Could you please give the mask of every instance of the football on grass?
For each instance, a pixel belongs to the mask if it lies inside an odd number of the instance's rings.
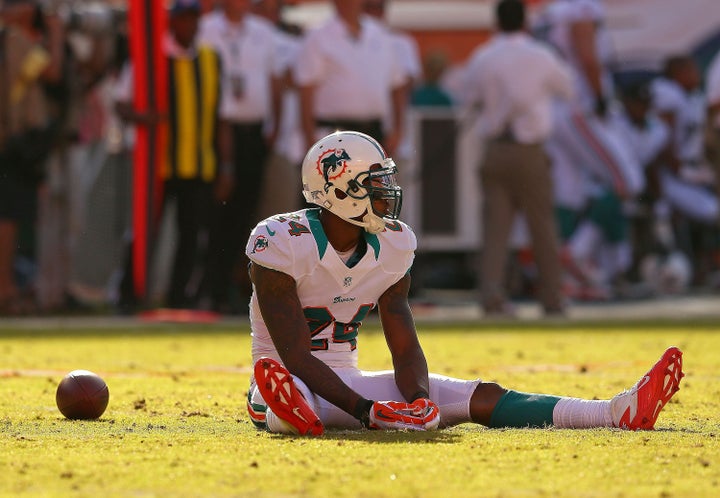
[[[95,373],[85,370],[74,370],[66,375],[59,384],[56,393],[56,403],[60,412],[69,419],[81,419],[85,420],[98,419],[104,412],[109,402],[109,392],[108,387],[104,380]]]

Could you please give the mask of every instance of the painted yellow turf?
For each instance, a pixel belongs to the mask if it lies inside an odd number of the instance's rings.
[[[686,377],[681,390],[660,416],[656,431],[634,433],[615,430],[490,430],[469,424],[433,433],[330,432],[319,439],[284,437],[256,431],[247,419],[244,407],[250,366],[248,329],[151,327],[146,329],[58,331],[0,330],[0,496],[207,497],[509,497],[544,496],[703,497],[720,496],[720,330],[711,324],[676,323],[640,326],[546,327],[424,327],[420,336],[432,371],[462,377],[479,377],[521,390],[604,399],[633,384],[670,344],[684,349]],[[64,420],[54,405],[55,388],[64,374],[76,368],[91,369],[104,377],[110,388],[110,405],[101,420],[89,422]],[[388,368],[390,362],[381,333],[371,327],[361,331],[360,364],[367,369]]]

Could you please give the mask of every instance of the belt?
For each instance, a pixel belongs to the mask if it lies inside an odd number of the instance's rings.
[[[236,122],[230,121],[230,124],[233,129],[241,131],[255,131],[263,127],[263,121],[241,122]]]
[[[526,146],[538,146],[543,144],[540,142],[522,142],[516,139],[514,135],[511,130],[505,129],[502,133],[494,137],[490,138],[490,141],[501,143],[505,143]]]
[[[364,129],[373,127],[377,127],[381,125],[381,119],[358,120],[342,118],[338,118],[336,119],[316,119],[316,125],[320,127],[336,128],[340,129],[349,130],[360,128]]]

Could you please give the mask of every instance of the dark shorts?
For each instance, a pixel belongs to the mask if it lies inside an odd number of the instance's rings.
[[[0,220],[8,220],[23,223],[33,222],[35,220],[37,211],[37,187],[34,185],[29,185],[10,176],[0,173]]]

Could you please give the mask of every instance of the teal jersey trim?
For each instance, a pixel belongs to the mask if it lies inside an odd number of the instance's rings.
[[[319,258],[322,259],[327,249],[329,242],[320,222],[319,217],[320,208],[310,208],[306,210],[306,216],[312,233],[315,239],[318,248]]]
[[[380,247],[380,242],[376,234],[372,234],[366,231],[364,232],[365,238],[368,245],[373,248],[374,254],[376,261],[377,261],[379,257]]]
[[[314,237],[318,248],[319,258],[322,259],[327,250],[329,243],[319,218],[320,208],[310,208],[306,210],[306,214],[311,232]],[[371,234],[365,231],[364,233],[367,244],[373,248],[375,259],[378,260],[380,251],[380,242],[376,234]]]

